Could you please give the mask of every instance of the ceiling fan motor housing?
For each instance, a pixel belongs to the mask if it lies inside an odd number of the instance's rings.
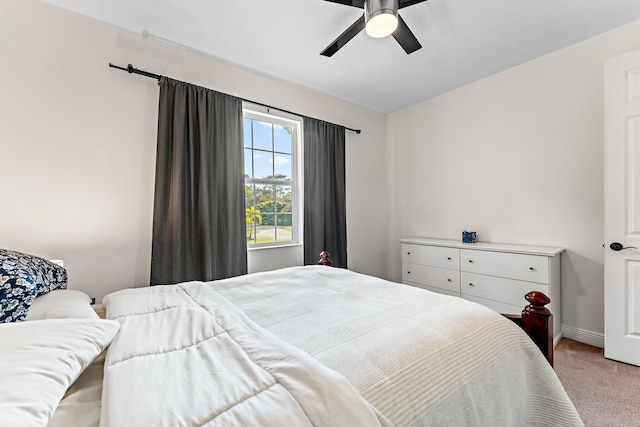
[[[364,4],[365,14],[365,19],[367,20],[382,13],[392,13],[396,15],[399,8],[399,0],[366,0]]]

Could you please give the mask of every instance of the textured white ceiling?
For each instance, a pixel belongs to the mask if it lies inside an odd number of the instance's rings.
[[[371,39],[363,31],[330,59],[318,54],[363,13],[352,7],[318,0],[44,0],[50,3],[108,23],[140,33],[147,32],[153,36],[179,44],[262,73],[300,84],[382,113],[390,113],[627,23],[640,19],[640,0],[431,0],[402,9],[400,13],[424,47],[408,56],[393,38]]]

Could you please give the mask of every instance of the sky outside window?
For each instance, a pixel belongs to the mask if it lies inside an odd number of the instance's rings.
[[[292,138],[290,130],[282,126],[245,118],[243,123],[244,127],[245,167],[245,174],[253,178],[263,179],[274,176],[279,176],[285,179],[291,179],[292,175]]]

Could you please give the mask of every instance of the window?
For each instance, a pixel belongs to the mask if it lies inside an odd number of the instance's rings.
[[[288,245],[299,243],[301,217],[300,213],[299,198],[300,191],[298,154],[300,150],[300,134],[301,122],[290,117],[264,113],[245,108],[243,121],[244,131],[244,153],[246,216],[246,235],[248,247],[262,247]]]

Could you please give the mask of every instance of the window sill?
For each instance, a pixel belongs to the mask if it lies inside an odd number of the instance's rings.
[[[292,244],[275,245],[269,246],[265,246],[249,247],[248,246],[247,251],[254,251],[271,250],[294,247],[300,247],[304,245],[301,243],[290,243]]]

